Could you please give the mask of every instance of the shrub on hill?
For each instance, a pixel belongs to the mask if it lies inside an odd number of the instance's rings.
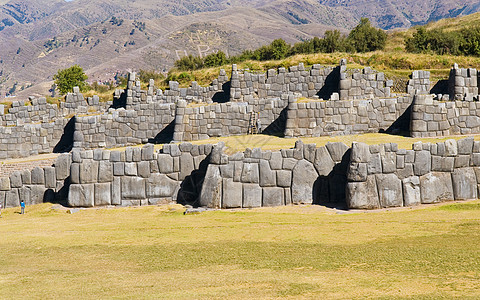
[[[72,67],[66,69],[60,70],[53,76],[53,80],[54,80],[57,87],[61,94],[65,94],[72,91],[74,86],[79,86],[80,90],[84,90],[86,86],[86,79],[88,78],[81,67],[77,65],[73,65]]]

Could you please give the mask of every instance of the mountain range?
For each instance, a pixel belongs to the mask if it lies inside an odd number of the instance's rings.
[[[178,1],[154,0],[119,0],[115,1],[95,0],[16,0],[10,1],[0,0],[0,98],[8,92],[18,91],[33,85],[50,82],[36,87],[43,92],[51,83],[52,76],[59,70],[77,63],[85,69],[91,80],[111,80],[116,73],[139,69],[167,71],[176,59],[188,54],[203,55],[221,50],[229,54],[237,54],[246,49],[254,49],[276,38],[282,38],[291,43],[323,35],[325,30],[338,29],[346,33],[357,24],[361,17],[368,17],[374,25],[384,29],[404,28],[445,18],[474,13],[480,10],[480,2],[472,0],[383,0],[206,0]]]

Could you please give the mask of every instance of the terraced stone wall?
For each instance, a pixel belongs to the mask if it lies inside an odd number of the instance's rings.
[[[347,173],[348,182],[346,191],[346,201],[349,208],[375,209],[380,208],[409,206],[455,200],[478,199],[478,183],[480,183],[480,142],[474,141],[473,137],[456,141],[452,139],[447,141],[434,144],[417,142],[413,145],[412,150],[398,149],[397,144],[368,145],[361,143],[352,144],[351,156]]]
[[[331,136],[340,135],[359,134],[382,131],[397,132],[404,130],[408,131],[410,119],[408,111],[414,96],[402,96],[395,98],[378,98],[370,100],[353,100],[319,101],[300,102],[294,101],[290,102],[287,111],[287,118],[285,136],[290,138],[299,137]]]

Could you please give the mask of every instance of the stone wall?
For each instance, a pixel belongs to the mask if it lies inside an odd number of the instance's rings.
[[[470,68],[469,69],[463,68],[459,68],[456,63],[450,71],[449,82],[449,90],[450,100],[460,100],[473,101],[473,97],[478,95],[478,73],[476,69]]]
[[[386,80],[384,73],[378,72],[380,73],[374,72],[371,68],[367,67],[362,70],[352,70],[347,73],[346,65],[346,61],[342,60],[340,64],[339,97],[342,100],[347,100],[368,99],[390,97],[391,93],[391,88],[393,85],[393,80]]]
[[[412,137],[432,137],[439,136],[475,134],[480,133],[480,102],[456,101],[440,101],[434,100],[432,95],[416,95],[412,106],[411,123],[410,133]]]
[[[345,197],[346,174],[347,158],[349,154],[348,147],[342,143],[330,143],[323,147],[316,148],[314,144],[305,145],[297,141],[295,148],[276,151],[263,151],[259,148],[238,153],[229,156],[223,153],[224,144],[220,143],[215,146],[212,152],[200,195],[200,205],[212,208],[247,208],[267,206],[279,206],[291,204],[322,204],[342,202]]]
[[[480,183],[480,142],[473,141],[473,137],[456,141],[452,139],[447,141],[434,144],[419,142],[413,145],[412,150],[399,149],[395,143],[369,146],[362,143],[356,143],[352,145],[351,157],[347,173],[348,179],[346,201],[349,208],[375,209],[379,208],[409,206],[455,200],[478,199],[478,183]]]
[[[287,118],[285,136],[290,138],[299,137],[329,136],[340,135],[359,134],[371,132],[408,130],[408,124],[410,120],[408,114],[408,110],[412,102],[413,96],[401,96],[401,97],[385,99],[380,98],[376,98],[372,100],[346,100],[328,101],[290,102],[287,111]]]
[[[120,146],[134,145],[151,142],[170,142],[173,136],[173,123],[175,116],[175,103],[158,103],[137,104],[130,109],[126,110],[122,108],[109,110],[108,114],[103,114],[76,118],[74,140],[74,146],[84,149],[122,147]]]
[[[247,135],[253,112],[260,121],[263,133],[283,133],[285,120],[284,111],[287,106],[288,101],[288,97],[285,93],[281,98],[254,99],[249,102],[231,102],[200,106],[189,106],[186,101],[181,100],[177,102],[177,107],[175,121],[175,126],[174,141],[192,141],[224,136],[241,135]]]
[[[317,64],[313,65],[311,69],[307,70],[301,62],[298,66],[292,66],[287,70],[286,68],[272,69],[268,70],[266,74],[255,74],[248,71],[238,71],[236,65],[232,65],[232,72],[230,94],[230,101],[241,101],[250,102],[252,99],[259,98],[281,97],[284,93],[296,93],[300,94],[304,97],[312,97],[317,96],[329,99],[331,93],[321,93],[327,83],[333,83],[335,89],[337,88],[338,82],[328,80],[333,71],[333,67],[323,67]]]
[[[428,71],[421,71],[416,70],[418,71],[413,71],[411,78],[408,82],[407,89],[407,93],[410,94],[428,94],[430,90],[430,84],[431,86],[430,79],[430,72]]]

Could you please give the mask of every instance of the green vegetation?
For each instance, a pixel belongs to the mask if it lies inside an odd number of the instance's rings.
[[[438,54],[465,55],[480,56],[480,26],[474,26],[472,27],[466,27],[456,31],[449,31],[442,29],[434,29],[428,30],[424,27],[418,27],[412,37],[405,39],[406,50],[413,53],[427,53],[432,52]]]
[[[65,94],[69,92],[73,91],[73,87],[78,86],[81,90],[85,90],[87,76],[79,65],[74,65],[71,67],[66,69],[60,70],[52,77],[57,87],[61,94]]]
[[[169,298],[196,299],[297,298],[352,299],[361,298],[428,299],[451,298],[480,298],[480,218],[478,214],[478,201],[446,205],[462,209],[444,209],[445,206],[432,206],[422,209],[402,209],[369,213],[337,214],[332,210],[316,206],[297,206],[231,211],[212,211],[194,215],[183,215],[181,206],[159,206],[82,210],[72,215],[62,210],[52,210],[50,204],[27,207],[26,215],[17,214],[18,209],[6,209],[0,222],[0,262],[2,266],[0,292],[3,298]]]
[[[293,46],[288,44],[282,39],[277,39],[273,41],[269,45],[263,46],[255,50],[245,50],[240,55],[227,58],[223,52],[214,53],[203,58],[191,55],[183,57],[175,62],[175,66],[178,70],[185,71],[197,70],[206,67],[215,67],[224,65],[230,63],[237,63],[249,60],[263,61],[272,60],[280,60],[292,56],[300,54],[323,53],[346,52],[350,53],[374,51],[384,49],[386,44],[387,35],[383,30],[374,28],[367,18],[362,18],[359,24],[352,30],[348,36],[344,36],[337,30],[325,32],[325,37],[321,39],[317,37],[306,41],[297,43]]]

